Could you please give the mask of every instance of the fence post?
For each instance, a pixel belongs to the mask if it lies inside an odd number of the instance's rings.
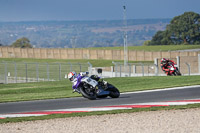
[[[136,74],[136,65],[133,65],[133,74]]]
[[[15,66],[15,83],[17,83],[17,67],[16,62],[14,62]]]
[[[36,63],[36,77],[38,83],[39,81],[39,76],[38,67],[38,63]]]
[[[129,65],[129,77],[131,77],[131,64],[127,64]]]
[[[154,59],[155,71],[155,75],[158,76],[159,69],[158,64],[158,58],[156,58]]]
[[[4,66],[5,64],[5,84],[9,83],[8,82],[7,75],[7,63],[5,62]]]
[[[158,65],[154,64],[155,66],[155,76],[158,76],[158,68],[159,70]]]
[[[89,62],[88,61],[89,67],[89,74],[92,74],[92,64]]]
[[[70,73],[72,70],[72,65],[69,61],[70,67]]]
[[[142,67],[142,76],[144,76],[144,65],[145,64],[141,63]]]
[[[82,72],[82,67],[80,63],[78,63],[80,66],[80,72]]]
[[[189,65],[186,61],[185,65],[186,64],[188,68],[188,74],[190,77],[190,69],[191,71],[190,67],[190,63]]]
[[[25,63],[26,75],[26,84],[28,81],[28,72],[27,67],[27,63]]]
[[[117,62],[116,64],[113,60],[112,63],[112,64],[116,65],[114,66],[115,76],[116,78],[117,76],[117,70],[118,72],[117,67]]]
[[[47,78],[49,82],[49,64],[47,62]]]
[[[61,80],[61,64],[59,62],[59,80]]]
[[[180,56],[175,57],[177,58],[177,66],[180,71]]]
[[[121,65],[120,65],[120,78],[122,76],[121,74],[122,73],[122,70],[121,70]],[[124,74],[125,74],[125,70],[124,70]],[[125,68],[124,68],[125,69]]]
[[[200,73],[200,54],[198,54],[198,73]]]

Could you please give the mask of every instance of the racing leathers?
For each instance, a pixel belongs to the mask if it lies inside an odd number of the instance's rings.
[[[161,69],[167,74],[165,75],[169,75],[167,76],[171,75],[170,70],[168,67],[169,64],[167,63],[171,62],[175,64],[177,64],[172,60],[166,59],[166,61],[165,62],[161,62],[160,66],[161,64]]]

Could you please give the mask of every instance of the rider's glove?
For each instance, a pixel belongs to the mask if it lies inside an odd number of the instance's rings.
[[[103,82],[103,79],[101,78],[100,77],[99,82]]]

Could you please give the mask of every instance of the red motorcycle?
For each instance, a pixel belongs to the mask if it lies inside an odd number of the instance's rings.
[[[167,68],[168,66],[169,71],[170,69],[169,74],[171,76],[181,76],[181,74],[178,68],[178,66],[177,68],[173,62],[169,62]]]

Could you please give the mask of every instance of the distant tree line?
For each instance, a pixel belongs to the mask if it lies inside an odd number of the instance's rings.
[[[12,43],[11,47],[15,47],[26,48],[32,48],[32,44],[31,46],[30,41],[28,38],[24,37],[18,39],[13,43]]]
[[[27,42],[33,46],[39,48],[73,48],[100,47],[104,47],[123,46],[123,20],[99,20],[95,21],[43,21],[11,22],[0,22],[0,43],[5,46],[22,47],[29,47],[29,45],[24,45],[28,43]],[[145,40],[150,40],[155,33],[159,30],[164,30],[169,23],[171,19],[136,19],[132,20],[127,20],[128,30],[127,28],[128,38],[128,46],[142,45]],[[30,41],[21,41],[26,39],[20,39],[24,37],[26,38]]]
[[[143,45],[171,45],[190,44],[196,44],[200,45],[200,14],[192,12],[185,12],[185,13],[179,16],[174,17],[171,21],[170,24],[168,24],[165,31],[159,31],[153,36],[151,41],[148,41],[150,40],[144,42]]]

